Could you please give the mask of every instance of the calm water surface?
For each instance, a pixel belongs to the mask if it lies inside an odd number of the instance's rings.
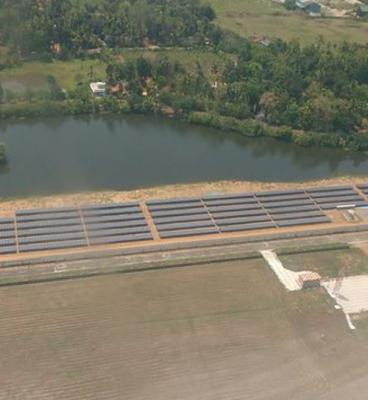
[[[47,194],[89,190],[116,189],[128,189],[166,184],[222,180],[227,179],[269,181],[293,181],[331,177],[343,174],[359,175],[368,173],[368,156],[361,154],[353,154],[338,150],[301,148],[290,144],[279,143],[270,139],[248,139],[235,134],[165,120],[143,117],[106,117],[82,119],[59,118],[25,121],[0,125],[0,140],[6,143],[9,162],[6,168],[0,169],[0,196]]]

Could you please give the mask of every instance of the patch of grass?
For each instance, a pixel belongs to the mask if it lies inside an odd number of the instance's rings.
[[[324,18],[311,18],[300,12],[287,10],[281,5],[276,4],[270,0],[208,0],[216,11],[218,16],[218,22],[221,27],[232,30],[244,36],[249,36],[253,34],[262,34],[274,38],[281,38],[285,40],[298,39],[303,43],[311,43],[317,40],[321,36],[327,41],[349,41],[363,43],[368,43],[368,23],[363,21],[357,21],[352,19]]]
[[[90,59],[84,60],[76,59],[67,61],[54,61],[49,63],[41,62],[28,62],[18,66],[0,71],[0,82],[20,83],[29,89],[37,91],[48,89],[47,77],[52,74],[62,89],[71,90],[78,81],[89,79],[98,80],[103,80],[107,77],[105,72],[107,63],[99,60]],[[116,60],[121,61],[132,59],[143,56],[152,60],[160,56],[166,55],[170,60],[179,62],[190,70],[194,70],[198,61],[200,62],[205,71],[209,71],[214,63],[218,64],[219,68],[224,64],[226,55],[218,55],[213,53],[201,51],[189,51],[177,49],[169,50],[160,50],[154,51],[136,49],[138,50],[127,50],[121,51],[116,54]]]
[[[345,276],[368,274],[368,258],[360,249],[348,249],[321,251],[310,253],[304,253],[285,255],[279,255],[280,260],[281,260],[286,268],[295,271],[309,270],[317,272],[323,277],[333,278],[338,276],[340,272],[343,272]]]

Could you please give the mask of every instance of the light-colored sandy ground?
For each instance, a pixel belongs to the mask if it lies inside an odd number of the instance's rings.
[[[261,260],[180,268],[150,272],[0,288],[0,399],[71,400],[180,400],[311,400],[365,400],[368,392],[368,341],[368,329],[349,333],[341,312],[334,310],[324,292],[314,291],[287,293]]]
[[[109,191],[46,196],[38,196],[23,198],[8,199],[0,197],[0,216],[12,215],[15,209],[23,209],[45,207],[71,206],[87,203],[121,202],[137,200],[160,199],[191,196],[195,196],[212,193],[228,193],[279,190],[290,188],[306,188],[316,186],[339,185],[347,185],[363,183],[368,183],[368,176],[364,177],[342,177],[317,181],[297,182],[283,182],[279,183],[271,182],[233,181],[207,182],[193,184],[173,185],[129,191]]]

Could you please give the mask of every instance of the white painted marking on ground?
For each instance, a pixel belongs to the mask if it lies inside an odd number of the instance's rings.
[[[279,280],[284,286],[288,291],[297,291],[302,289],[302,286],[299,280],[300,275],[310,272],[308,271],[295,272],[285,268],[275,252],[271,250],[262,250],[260,252],[264,258]]]
[[[331,297],[335,299],[337,303],[342,307],[345,313],[350,314],[359,313],[368,311],[368,275],[364,275],[360,276],[354,276],[346,277],[342,280],[341,285],[337,292],[335,292],[336,283],[336,279],[330,279],[322,282],[322,286],[327,290]]]

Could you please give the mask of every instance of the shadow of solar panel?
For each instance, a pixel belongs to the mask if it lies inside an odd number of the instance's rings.
[[[221,226],[232,225],[236,225],[241,224],[243,225],[252,223],[257,222],[272,222],[271,218],[267,215],[263,215],[265,216],[256,216],[245,218],[234,218],[220,219],[215,221],[218,226],[223,227]]]
[[[90,239],[90,244],[95,245],[109,244],[124,243],[142,241],[146,241],[151,240],[153,239],[151,233],[146,233],[148,234],[125,235],[117,236],[107,236],[95,238]]]
[[[121,236],[135,234],[146,233],[150,233],[148,226],[143,226],[139,227],[127,228],[115,229],[106,229],[100,230],[88,231],[88,235],[89,239],[106,236],[112,237],[113,236]]]
[[[172,217],[177,216],[194,215],[198,215],[202,214],[208,215],[208,214],[207,210],[203,207],[197,207],[199,208],[187,209],[180,210],[162,211],[157,211],[151,212],[151,214],[154,219],[158,217]]]
[[[12,254],[17,253],[17,249],[15,245],[11,246],[0,246],[0,254],[3,255]]]
[[[67,213],[72,212],[78,212],[78,209],[75,207],[62,207],[60,208],[37,208],[33,209],[17,210],[16,213],[17,216],[25,216],[29,215],[30,216],[36,214],[36,215],[49,214]]]
[[[135,201],[131,201],[133,202],[119,203],[115,203],[99,204],[95,204],[85,205],[81,207],[82,212],[83,211],[96,210],[111,210],[117,208],[122,208],[139,207],[139,202]]]
[[[282,220],[301,219],[318,217],[322,217],[326,215],[323,212],[319,211],[312,211],[310,212],[296,213],[278,214],[273,216],[274,221]]]
[[[156,224],[156,226],[159,231],[160,232],[176,230],[185,229],[191,229],[209,227],[215,227],[214,222],[213,224],[212,220],[208,219],[207,221],[203,221],[193,222],[184,223],[164,224],[165,225]]]
[[[84,218],[84,220],[86,224],[115,222],[124,222],[133,221],[144,220],[144,216],[141,212],[136,214],[116,215],[107,215],[109,216],[103,215],[105,216],[91,217],[89,216]]]
[[[151,212],[155,211],[174,210],[188,209],[198,207],[203,207],[202,203],[199,201],[197,202],[193,202],[183,203],[185,202],[174,204],[155,205],[151,205],[150,204],[149,209]]]
[[[62,226],[81,225],[81,220],[78,216],[78,218],[70,219],[47,220],[39,221],[29,221],[27,222],[17,221],[17,226],[19,230],[24,230],[28,229],[41,228],[51,227]]]
[[[338,207],[339,206],[344,206],[359,207],[363,207],[368,205],[368,202],[363,200],[359,200],[361,201],[348,202],[332,203],[325,203],[320,205],[321,209],[325,210],[334,209]]]
[[[44,251],[50,250],[63,249],[82,247],[88,246],[87,245],[87,243],[85,239],[83,240],[62,241],[54,242],[49,242],[37,243],[25,244],[19,245],[19,248],[20,252]]]
[[[249,210],[228,211],[222,212],[211,212],[212,217],[217,220],[218,219],[228,218],[243,217],[258,216],[267,215],[266,211],[262,208],[257,208],[259,209]]]
[[[189,198],[164,199],[162,200],[154,200],[146,201],[146,205],[149,206],[161,205],[170,204],[176,204],[194,202],[199,202],[200,200],[200,198],[196,197],[191,197],[193,198],[188,197]]]
[[[240,198],[244,199],[249,198],[254,198],[254,193],[252,192],[246,192],[244,193],[233,193],[225,194],[213,195],[209,195],[202,197],[202,200],[205,201],[219,200],[223,200],[230,199],[228,200]]]
[[[271,215],[284,214],[297,212],[312,211],[318,211],[319,207],[313,204],[312,205],[304,206],[283,207],[277,208],[273,208],[268,210],[269,214]]]
[[[138,214],[142,212],[140,208],[138,207],[133,207],[119,208],[115,207],[117,208],[107,209],[102,209],[84,210],[83,212],[83,216],[86,217],[100,216],[117,215],[119,215]]]
[[[257,204],[257,202],[255,198],[234,198],[236,199],[210,200],[204,200],[205,204],[209,207],[216,206],[235,205],[250,204]]]
[[[158,225],[177,223],[184,222],[190,222],[203,221],[210,220],[208,213],[202,213],[204,214],[188,215],[183,216],[165,217],[155,217],[154,220],[155,224]]]
[[[342,191],[349,190],[353,190],[353,186],[349,185],[345,185],[347,186],[337,186],[323,187],[319,187],[306,189],[307,194],[308,193],[325,192]]]
[[[277,226],[272,222],[262,222],[264,223],[259,223],[239,224],[231,225],[221,226],[221,232],[224,233],[255,230],[260,229],[267,229],[274,228]]]
[[[196,229],[181,230],[173,231],[164,231],[159,233],[161,238],[177,238],[184,237],[197,236],[204,235],[217,234],[219,233],[217,229],[215,228],[200,228]]]
[[[70,212],[66,213],[51,213],[43,214],[21,215],[17,215],[17,222],[22,222],[39,221],[50,220],[54,220],[61,219],[59,220],[72,219],[79,218],[79,213],[77,212]]]
[[[87,223],[85,228],[89,231],[97,230],[110,229],[123,228],[136,227],[143,226],[147,226],[146,220],[142,219],[141,220],[123,221],[111,222],[91,223]]]
[[[20,244],[25,244],[46,242],[69,241],[81,239],[84,239],[84,232],[72,232],[74,233],[57,234],[41,235],[31,236],[27,236],[19,237],[18,241],[19,241]]]
[[[18,227],[18,237],[29,236],[33,236],[55,234],[59,234],[77,232],[83,232],[84,230],[82,225],[80,224],[76,224],[78,225],[60,226],[52,227],[48,227],[29,229],[19,229]]]
[[[209,209],[211,213],[223,212],[230,211],[236,211],[253,210],[262,209],[262,207],[257,203],[253,203],[255,204],[236,205],[222,206],[208,206],[208,210]]]
[[[296,226],[301,225],[322,224],[320,223],[330,223],[331,221],[327,216],[323,216],[323,217],[310,218],[300,219],[295,219],[278,221],[277,224],[280,227]]]
[[[314,202],[311,200],[298,200],[296,201],[292,201],[276,202],[262,203],[262,204],[266,210],[273,208],[283,208],[297,206],[310,206],[314,205]]]

